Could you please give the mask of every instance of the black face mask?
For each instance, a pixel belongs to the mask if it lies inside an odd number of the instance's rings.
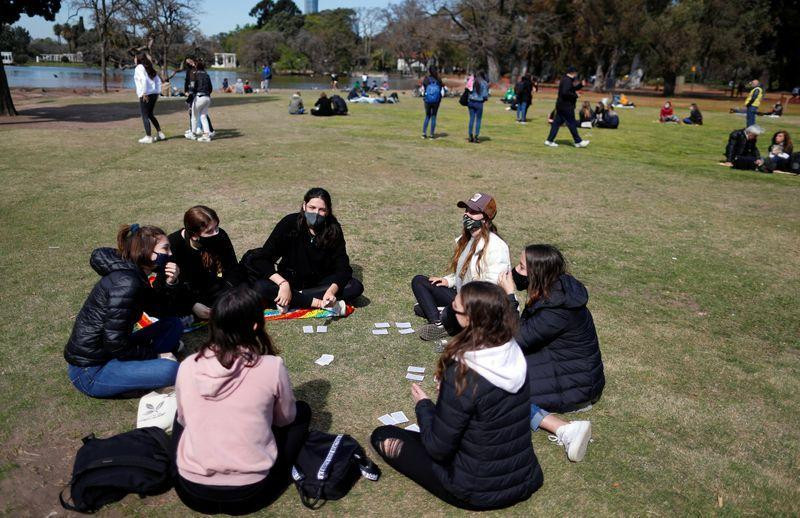
[[[483,225],[483,220],[475,220],[469,217],[468,215],[464,214],[462,222],[465,230],[471,233],[473,230],[478,229]]]
[[[154,260],[155,268],[155,273],[163,273],[165,269],[167,263],[171,262],[172,258],[172,254],[156,253],[156,259]]]
[[[519,273],[516,268],[512,268],[512,276],[516,289],[520,291],[524,291],[528,289],[529,282],[528,281],[528,277]]]
[[[222,236],[222,232],[218,230],[218,233],[212,236],[198,236],[197,242],[202,248],[213,249],[219,247],[223,242]]]
[[[308,212],[304,212],[305,217],[308,227],[316,231],[319,231],[325,228],[326,222],[326,216],[320,214],[315,212]]]

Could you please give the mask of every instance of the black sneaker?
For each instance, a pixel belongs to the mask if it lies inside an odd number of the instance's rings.
[[[417,316],[425,319],[425,315],[420,305],[421,304],[416,303],[413,307],[413,313]]]
[[[426,324],[420,328],[420,338],[425,341],[433,341],[442,339],[447,337],[448,335],[447,331],[444,328],[441,323],[436,323],[432,324],[428,323],[430,324]]]
[[[479,137],[476,136],[474,139],[474,143],[480,143]]]
[[[474,141],[474,137],[471,135],[469,135],[468,141],[471,143],[475,142]]]

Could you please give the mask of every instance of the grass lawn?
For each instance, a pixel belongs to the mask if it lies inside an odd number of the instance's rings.
[[[0,476],[0,514],[43,516],[60,509],[56,494],[69,477],[75,452],[86,433],[108,436],[134,427],[138,400],[95,400],[82,395],[69,384],[62,352],[78,310],[98,277],[87,264],[93,248],[112,245],[120,223],[155,223],[170,232],[180,227],[184,210],[200,202],[216,209],[239,254],[260,245],[282,215],[297,210],[305,189],[319,185],[330,189],[356,272],[363,279],[369,303],[347,319],[330,323],[328,335],[304,336],[301,321],[270,323],[267,328],[282,350],[299,397],[312,404],[314,428],[353,434],[365,447],[379,415],[399,409],[413,417],[409,383],[404,377],[408,364],[428,367],[423,387],[432,395],[436,354],[415,335],[372,336],[370,329],[378,321],[414,321],[410,280],[417,273],[442,274],[448,262],[462,217],[455,201],[483,189],[498,198],[497,224],[515,259],[525,244],[548,241],[564,249],[573,273],[587,285],[605,362],[607,385],[601,401],[584,417],[593,420],[594,440],[583,463],[571,464],[542,431],[531,437],[545,474],[545,486],[530,499],[506,512],[516,515],[800,514],[800,318],[800,178],[735,171],[717,165],[729,132],[745,123],[743,117],[727,114],[727,102],[699,101],[707,123],[700,128],[655,123],[660,99],[637,99],[637,110],[620,110],[621,130],[581,130],[591,146],[574,150],[564,127],[556,150],[543,146],[552,98],[537,97],[524,127],[495,99],[486,104],[481,145],[465,143],[467,111],[451,98],[442,103],[436,141],[421,140],[421,101],[403,95],[400,105],[351,106],[350,116],[326,119],[287,116],[288,92],[267,96],[216,96],[210,113],[220,138],[209,144],[185,141],[183,100],[160,100],[156,112],[171,139],[146,147],[135,142],[143,134],[132,92],[108,96],[31,99],[18,103],[24,118],[0,119],[0,248],[3,285],[0,312]],[[360,481],[348,497],[324,506],[321,515],[459,514],[387,468],[379,482]],[[109,514],[170,516],[188,513],[173,492],[154,498],[129,497],[105,510]],[[768,131],[759,148],[765,153],[770,134],[783,127],[800,140],[800,110],[793,104],[784,119],[759,119]],[[292,488],[263,515],[308,515]],[[312,363],[323,352],[337,357],[328,368]],[[679,99],[675,111],[685,117],[690,99]],[[305,92],[306,106],[314,104],[314,92]]]

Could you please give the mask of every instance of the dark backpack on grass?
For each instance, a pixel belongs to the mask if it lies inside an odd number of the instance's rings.
[[[63,491],[59,496],[60,502],[65,509],[87,513],[94,513],[106,504],[118,501],[131,493],[136,493],[141,496],[161,494],[173,486],[173,459],[170,439],[163,430],[157,427],[146,427],[137,429],[104,439],[98,439],[92,434],[82,439],[83,443],[76,456],[70,486],[71,505],[63,499]]]
[[[349,435],[335,435],[312,430],[298,456],[292,471],[292,477],[304,506],[313,510],[320,508],[328,500],[338,500],[346,495],[362,475],[369,480],[377,481],[380,476],[380,469],[369,460],[360,444]]]

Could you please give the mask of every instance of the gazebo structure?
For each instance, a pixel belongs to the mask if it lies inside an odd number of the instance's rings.
[[[236,68],[237,64],[236,53],[214,53],[214,61],[212,65],[211,64],[212,68],[232,69]]]

